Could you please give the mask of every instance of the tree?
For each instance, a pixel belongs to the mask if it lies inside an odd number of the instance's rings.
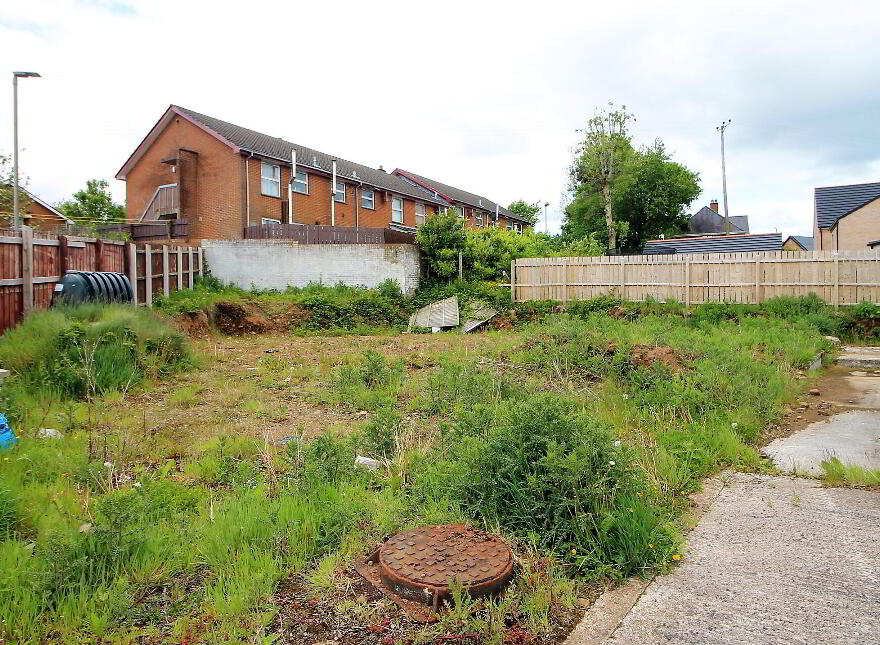
[[[463,222],[452,209],[448,212],[427,218],[417,231],[416,239],[431,274],[438,278],[449,280],[455,277],[458,271],[458,263],[459,253],[464,252],[466,244],[466,235]]]
[[[663,235],[674,235],[686,229],[688,217],[684,209],[700,194],[699,175],[673,160],[660,139],[656,139],[652,145],[630,151],[621,165],[612,197],[612,217],[615,223],[616,243],[618,247],[640,249],[646,240]],[[604,194],[592,184],[585,183],[578,186],[571,202],[566,209],[562,235],[567,239],[578,239],[594,233],[602,240],[608,239]]]
[[[533,226],[537,221],[541,208],[539,200],[534,203],[525,202],[527,201],[520,199],[509,204],[507,210],[521,216]]]
[[[11,224],[14,208],[13,186],[14,172],[13,160],[10,156],[0,153],[0,220],[3,220],[4,225]],[[28,178],[22,174],[19,168],[19,213],[25,213],[30,202],[29,196],[23,189],[28,182]]]
[[[589,187],[601,194],[609,249],[617,249],[617,230],[615,226],[613,207],[614,192],[623,167],[632,152],[631,140],[627,126],[635,117],[626,111],[626,105],[617,110],[613,103],[609,102],[607,108],[600,109],[587,123],[584,139],[577,150],[575,160],[571,169],[572,186],[576,192],[580,187]]]
[[[113,202],[109,189],[109,184],[106,180],[92,179],[86,182],[86,189],[75,192],[72,199],[59,203],[57,208],[68,217],[84,225],[94,225],[111,223],[125,220],[125,207]]]

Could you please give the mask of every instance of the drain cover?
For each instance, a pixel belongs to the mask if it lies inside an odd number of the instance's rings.
[[[423,527],[395,535],[382,545],[367,561],[372,564],[368,575],[361,573],[375,584],[379,582],[393,599],[428,604],[436,611],[441,600],[449,595],[449,585],[455,580],[461,583],[466,591],[474,598],[488,595],[501,590],[513,575],[513,556],[510,548],[497,536],[462,525],[440,525]],[[410,610],[409,603],[398,603]]]

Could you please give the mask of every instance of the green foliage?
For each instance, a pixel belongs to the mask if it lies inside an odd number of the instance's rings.
[[[109,224],[125,220],[125,206],[114,203],[109,188],[109,184],[106,180],[91,179],[86,181],[86,187],[74,193],[71,199],[58,204],[58,209],[65,215],[80,224],[88,226],[92,225]]]
[[[376,414],[366,425],[364,429],[364,438],[367,450],[371,454],[378,457],[389,457],[393,455],[397,444],[397,437],[401,429],[403,420],[401,415],[392,408],[382,408],[378,410]]]
[[[463,221],[456,214],[453,209],[448,212],[427,218],[419,228],[416,234],[416,240],[419,245],[424,260],[432,277],[443,280],[451,280],[458,272],[458,263],[459,253],[464,252],[466,245],[466,235]]]
[[[160,375],[179,368],[189,359],[189,351],[184,337],[161,320],[151,310],[117,305],[89,304],[71,308],[56,309],[32,314],[20,325],[0,337],[0,363],[12,371],[19,382],[32,392],[41,391],[52,397],[82,399],[118,390],[127,390],[147,375]]]
[[[880,469],[872,469],[856,464],[845,464],[835,457],[821,463],[822,477],[826,484],[831,486],[874,487],[880,486]]]
[[[520,216],[527,220],[531,225],[535,224],[541,211],[540,201],[532,203],[520,199],[510,203],[507,207],[507,210]]]

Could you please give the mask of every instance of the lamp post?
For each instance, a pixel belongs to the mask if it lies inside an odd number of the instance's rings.
[[[13,73],[13,94],[14,100],[13,119],[14,123],[13,180],[13,228],[18,230],[21,226],[19,210],[19,186],[18,163],[19,146],[18,145],[18,120],[17,87],[19,78],[40,77],[40,74],[33,72],[24,72],[18,71]]]
[[[547,208],[549,204],[549,202],[545,202],[544,204],[544,208],[545,230],[545,234],[549,234],[549,228],[547,214]]]
[[[716,131],[720,132],[721,146],[722,170],[723,191],[724,211],[724,225],[725,233],[730,233],[730,228],[728,202],[726,180],[725,150],[724,145],[724,132],[731,122],[730,118],[719,126],[716,127]]]

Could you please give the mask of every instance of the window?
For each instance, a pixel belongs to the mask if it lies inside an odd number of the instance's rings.
[[[335,201],[344,203],[346,200],[346,185],[344,182],[337,180],[334,198]]]
[[[293,192],[304,194],[308,194],[309,190],[308,181],[308,174],[304,171],[297,170],[293,185]]]
[[[271,218],[267,218],[263,217],[265,218],[261,218],[261,223],[264,225],[280,225],[281,221],[277,219]]]
[[[402,224],[404,220],[404,216],[403,199],[399,197],[392,197],[392,222],[398,223]]]
[[[425,204],[416,202],[415,207],[415,221],[417,227],[424,223],[426,211],[425,210]]]
[[[458,217],[462,219],[466,219],[465,211],[463,207],[454,207],[454,212],[457,216]]]
[[[275,197],[280,197],[280,166],[265,162],[261,163],[261,192],[265,195]]]
[[[481,211],[475,211],[475,224],[478,228],[483,226],[483,215]]]
[[[375,194],[374,190],[370,189],[362,189],[361,194],[361,207],[368,209],[375,209]]]

